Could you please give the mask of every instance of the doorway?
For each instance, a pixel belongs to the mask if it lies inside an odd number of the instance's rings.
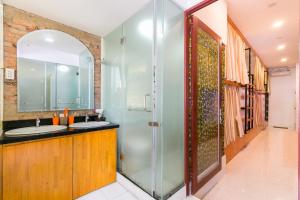
[[[185,119],[186,127],[185,137],[186,145],[186,183],[191,190],[187,190],[188,195],[190,193],[194,194],[217,174],[221,169],[221,158],[223,154],[224,139],[223,135],[224,129],[224,92],[222,68],[225,62],[224,47],[222,44],[222,38],[209,26],[204,22],[211,19],[205,18],[205,14],[196,12],[217,1],[205,1],[185,12],[185,16],[186,20],[185,37],[186,44],[185,48],[186,54],[186,70],[185,74],[186,78],[186,103],[185,101],[186,113]],[[205,10],[205,12],[211,12],[211,10]]]
[[[286,68],[278,68],[270,69],[270,89],[271,87],[270,96],[270,113],[269,126],[272,127],[283,128],[295,130],[296,128],[296,67],[290,68],[284,67]]]

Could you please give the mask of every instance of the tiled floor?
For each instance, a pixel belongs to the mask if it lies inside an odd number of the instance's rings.
[[[208,194],[203,200],[297,200],[297,178],[298,174],[297,169],[297,159],[298,155],[297,144],[297,135],[295,131],[269,128],[256,137],[248,146],[248,147],[238,154],[227,166],[225,174],[221,180]]]
[[[138,200],[136,197],[129,192],[122,186],[118,183],[113,183],[101,189],[83,196],[76,200]]]

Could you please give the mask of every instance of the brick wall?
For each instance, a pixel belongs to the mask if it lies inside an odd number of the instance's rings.
[[[101,38],[92,34],[73,28],[51,20],[27,12],[4,4],[4,17],[3,21],[4,41],[4,68],[13,68],[17,70],[17,41],[22,37],[28,33],[36,30],[47,29],[51,29],[61,31],[71,35],[81,41],[90,51],[93,55],[95,65],[94,70],[94,74],[95,107],[100,108],[100,69],[101,65],[100,60],[100,53],[101,49],[100,46]],[[43,118],[52,117],[53,112],[25,113],[19,113],[17,107],[17,79],[12,81],[4,80],[4,107],[3,120],[31,119],[36,117],[37,115]],[[86,111],[80,111],[79,114],[88,112]]]

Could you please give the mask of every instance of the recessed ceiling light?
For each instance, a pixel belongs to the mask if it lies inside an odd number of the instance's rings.
[[[283,58],[282,57],[281,62],[287,62],[287,58]]]
[[[273,28],[279,28],[283,26],[284,22],[283,20],[277,20],[279,21],[275,21],[272,25]]]
[[[287,47],[286,46],[285,44],[282,44],[277,46],[277,50],[283,50]]]
[[[49,37],[47,37],[46,36],[45,41],[49,43],[53,43],[54,41],[54,39]]]
[[[271,8],[277,5],[277,2],[273,2],[267,5],[269,6],[267,7]]]

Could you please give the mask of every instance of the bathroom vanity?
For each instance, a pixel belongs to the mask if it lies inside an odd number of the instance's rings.
[[[69,200],[74,199],[100,188],[115,181],[116,177],[117,134],[115,129],[119,127],[117,124],[110,124],[102,127],[87,129],[75,129],[69,128],[65,130],[53,133],[36,135],[21,137],[12,137],[2,136],[0,143],[0,161],[2,162],[0,170],[2,186],[0,189],[4,200],[12,199],[45,200],[51,200],[60,199]]]
[[[120,126],[111,123],[98,126],[100,122],[94,123],[78,123],[72,128],[68,127],[53,127],[52,117],[59,117],[61,126],[71,122],[62,119],[67,119],[66,115],[60,116],[65,109],[70,110],[68,116],[76,117],[95,112],[94,109],[100,109],[100,82],[101,66],[100,59],[101,41],[100,37],[18,9],[5,5],[3,9],[3,27],[5,48],[4,65],[14,76],[3,79],[3,123],[2,128],[4,132],[14,129],[23,128],[19,133],[13,131],[9,134],[0,136],[0,199],[11,200],[69,200],[74,199],[100,188],[116,180],[116,168],[117,138],[116,129]],[[35,124],[34,118],[38,119]],[[61,130],[52,131],[56,128]],[[34,127],[40,125],[45,127]],[[76,122],[83,122],[82,119]]]

